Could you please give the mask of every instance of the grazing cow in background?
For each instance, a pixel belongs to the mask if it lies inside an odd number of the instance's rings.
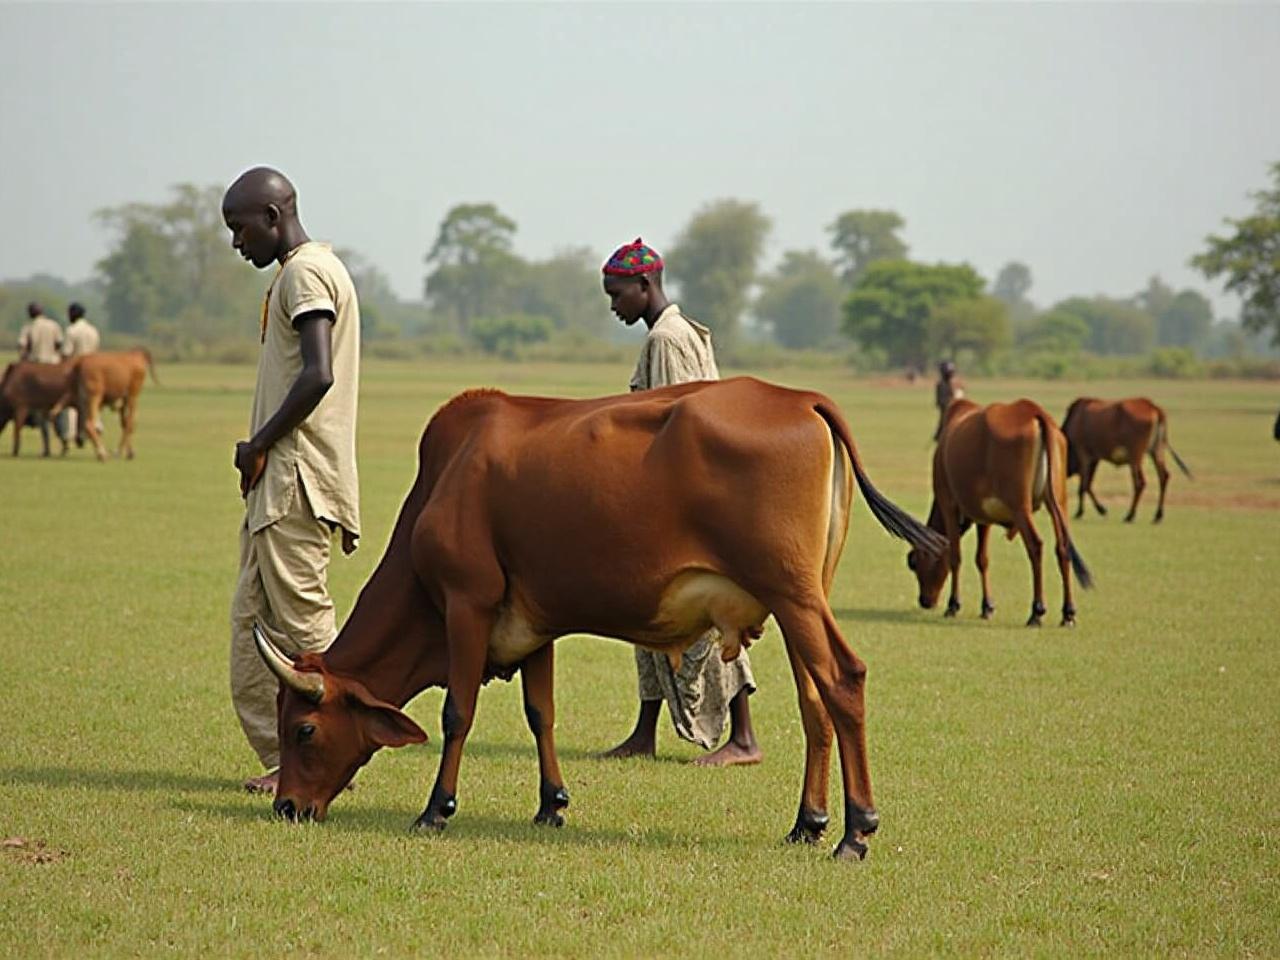
[[[1047,412],[1029,399],[983,407],[963,398],[950,403],[934,455],[932,478],[934,499],[927,525],[946,534],[950,547],[946,557],[931,557],[913,548],[906,561],[918,579],[920,606],[933,609],[949,573],[952,588],[945,616],[954,616],[960,608],[958,581],[961,537],[971,523],[977,525],[977,565],[982,583],[982,617],[987,620],[994,612],[988,578],[988,539],[991,525],[1004,526],[1009,539],[1021,534],[1032,567],[1034,597],[1028,626],[1039,626],[1046,609],[1043,601],[1042,542],[1031,517],[1043,502],[1052,521],[1063,588],[1062,626],[1076,622],[1070,575],[1073,568],[1083,587],[1091,587],[1091,576],[1071,540],[1066,519],[1066,439]]]
[[[149,369],[153,380],[158,384],[149,351],[143,348],[124,351],[98,352],[81,357],[74,361],[76,372],[73,386],[79,421],[78,430],[88,434],[99,460],[105,462],[106,454],[98,428],[101,407],[119,404],[122,432],[119,454],[131,459],[134,455],[132,440],[136,417],[137,399]]]
[[[1162,408],[1146,398],[1132,398],[1111,402],[1093,398],[1079,398],[1069,406],[1062,427],[1068,441],[1068,477],[1080,474],[1078,509],[1074,517],[1079,518],[1084,515],[1084,500],[1087,493],[1100,516],[1106,514],[1106,509],[1098,500],[1092,489],[1094,475],[1099,463],[1105,461],[1118,465],[1129,464],[1133,485],[1133,497],[1125,522],[1133,522],[1138,503],[1146,484],[1141,461],[1149,453],[1155,465],[1159,482],[1159,500],[1154,522],[1162,520],[1169,474],[1164,457],[1166,448],[1186,477],[1191,478],[1189,469],[1169,443],[1166,416]]]
[[[20,449],[20,434],[31,413],[42,414],[40,425],[43,444],[43,456],[50,457],[49,422],[70,400],[74,361],[50,363],[24,361],[8,364],[0,381],[0,432],[12,418],[13,424],[12,456],[18,456]],[[67,451],[67,438],[59,432],[58,436],[63,456]]]
[[[455,811],[459,766],[482,682],[521,671],[527,720],[536,742],[541,777],[536,823],[560,826],[568,803],[554,746],[553,640],[579,631],[613,637],[667,653],[674,661],[711,626],[720,628],[726,662],[736,656],[772,613],[780,626],[796,682],[806,740],[806,764],[799,811],[789,841],[817,842],[827,824],[827,783],[833,728],[841,763],[846,818],[836,857],[862,857],[877,823],[866,756],[864,697],[865,666],[845,641],[826,598],[845,540],[855,480],[878,522],[922,551],[941,552],[945,542],[878,493],[866,476],[844,419],[829,398],[738,377],[721,382],[696,382],[589,401],[520,397],[487,390],[461,394],[435,413],[419,443],[419,469],[382,558],[334,643],[324,652],[289,660],[258,630],[258,650],[283,684],[279,708],[281,761],[275,811],[290,819],[323,819],[333,798],[378,748],[426,740],[425,732],[399,708],[427,686],[446,686],[442,717],[444,744],[437,779],[415,829],[440,829]]]

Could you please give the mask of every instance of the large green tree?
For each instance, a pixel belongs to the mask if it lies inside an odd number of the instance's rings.
[[[842,290],[839,280],[829,262],[816,251],[787,251],[775,272],[762,280],[761,291],[754,308],[755,315],[770,325],[778,342],[789,348],[814,348],[828,343],[838,333]]]
[[[1256,206],[1254,214],[1241,219],[1225,219],[1233,231],[1227,236],[1212,235],[1206,238],[1207,250],[1191,259],[1191,263],[1209,278],[1225,277],[1225,288],[1243,297],[1241,320],[1246,329],[1255,332],[1270,331],[1273,343],[1280,344],[1280,161],[1271,166],[1272,186],[1252,194]]]
[[[845,283],[851,286],[858,281],[871,263],[882,260],[901,260],[906,258],[908,247],[896,234],[905,226],[905,221],[895,211],[858,209],[844,212],[827,228],[831,236],[831,246],[836,251],[837,266]]]
[[[230,246],[230,237],[221,219],[221,186],[174,185],[170,202],[161,204],[134,203],[99,211],[96,218],[117,236],[109,253],[97,265],[105,284],[104,297],[110,328],[131,333],[147,333],[155,323],[180,330],[185,338],[205,341],[252,332],[266,283],[261,275],[246,267]]]
[[[598,256],[588,247],[572,247],[559,251],[549,258],[528,263],[516,297],[515,308],[523,314],[550,318],[557,329],[569,330],[596,335],[603,335],[609,327],[608,301],[602,291]]]
[[[1065,300],[1055,305],[1053,311],[1076,316],[1087,325],[1090,333],[1085,347],[1094,353],[1109,355],[1137,355],[1149,352],[1155,346],[1155,320],[1150,314],[1130,301],[1099,296],[1090,298],[1076,297]]]
[[[990,295],[971,298],[949,300],[934,307],[930,312],[927,343],[933,357],[953,358],[968,354],[979,360],[985,360],[998,350],[1008,345],[1011,337],[1008,309],[1004,302]]]
[[[1177,293],[1156,317],[1158,343],[1163,346],[1175,346],[1197,349],[1203,346],[1207,341],[1213,321],[1212,305],[1203,295],[1193,290],[1187,289]]]
[[[696,212],[665,256],[666,270],[677,287],[681,306],[694,318],[711,326],[720,344],[731,345],[736,338],[742,316],[750,300],[751,290],[756,281],[758,265],[771,224],[756,203],[725,199],[712,202]]]
[[[510,249],[518,225],[491,203],[457,205],[448,212],[440,225],[436,239],[425,259],[431,270],[426,279],[425,290],[426,298],[437,313],[450,318],[460,331],[466,332],[473,318],[509,312],[513,292],[524,264]]]
[[[979,299],[985,286],[983,278],[969,265],[934,264],[930,265],[898,260],[871,263],[843,304],[843,323],[845,332],[865,348],[883,351],[890,363],[925,367],[931,359],[930,352],[936,341],[933,324],[943,308],[952,303]]]

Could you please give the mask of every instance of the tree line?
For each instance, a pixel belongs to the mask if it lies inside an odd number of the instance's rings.
[[[943,356],[981,365],[1008,350],[1060,359],[1078,355],[1137,356],[1161,347],[1219,356],[1263,348],[1266,332],[1280,344],[1280,163],[1272,166],[1273,187],[1253,195],[1258,209],[1250,217],[1227,221],[1231,235],[1210,237],[1192,263],[1208,277],[1226,276],[1226,286],[1245,300],[1239,324],[1215,323],[1209,300],[1194,289],[1175,290],[1157,276],[1128,297],[1074,296],[1040,308],[1032,301],[1033,275],[1027,264],[1011,260],[989,281],[966,263],[925,263],[911,260],[904,219],[892,210],[857,209],[840,212],[828,223],[824,248],[786,250],[771,271],[761,265],[772,222],[756,203],[732,199],[714,200],[695,212],[666,251],[668,281],[687,312],[711,326],[725,354],[755,340],[807,350],[857,349],[866,366],[922,369]],[[422,299],[401,300],[382,271],[355,251],[339,249],[359,292],[366,340],[443,335],[488,352],[513,352],[522,345],[562,337],[603,340],[616,332],[599,287],[599,264],[606,252],[568,246],[543,260],[527,260],[513,251],[518,224],[492,203],[465,203],[449,209],[425,253]],[[0,317],[15,330],[27,299],[43,299],[50,309],[79,298],[109,331],[141,338],[179,353],[252,337],[265,283],[231,251],[220,213],[221,187],[179,184],[163,204],[133,203],[98,211],[94,219],[113,239],[92,280],[75,285],[47,275],[0,285]]]

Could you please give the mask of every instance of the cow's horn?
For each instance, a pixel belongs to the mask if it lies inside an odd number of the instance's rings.
[[[299,671],[290,659],[283,654],[265,635],[256,621],[253,625],[254,640],[259,653],[265,663],[282,683],[312,702],[319,703],[324,694],[324,680],[320,673]]]

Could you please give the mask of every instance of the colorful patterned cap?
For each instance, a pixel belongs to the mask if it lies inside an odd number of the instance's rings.
[[[663,261],[659,253],[644,243],[638,236],[633,243],[623,245],[613,253],[602,267],[604,275],[630,277],[661,271],[663,267]]]

